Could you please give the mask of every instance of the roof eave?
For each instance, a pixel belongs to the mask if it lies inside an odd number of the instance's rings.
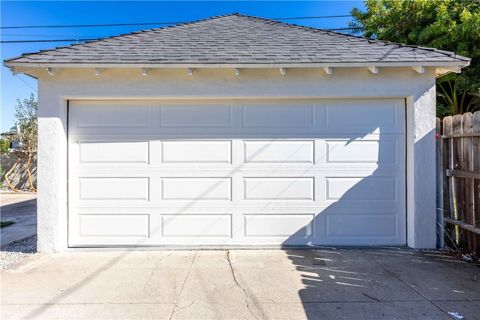
[[[17,62],[10,60],[4,62],[4,65],[10,68],[18,67],[39,68],[45,68],[49,67],[54,68],[276,68],[280,67],[291,68],[303,68],[344,67],[367,67],[371,66],[382,67],[419,67],[417,66],[430,67],[463,68],[470,64],[470,60],[443,61],[445,62],[438,61],[428,62],[429,61],[395,62],[336,62],[314,63],[154,63],[156,62],[148,63],[81,63],[35,62]]]

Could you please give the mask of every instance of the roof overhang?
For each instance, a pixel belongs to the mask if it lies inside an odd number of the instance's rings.
[[[19,73],[24,73],[29,75],[35,77],[34,73],[35,69],[45,68],[60,69],[68,68],[75,69],[99,68],[124,69],[132,69],[136,68],[145,69],[192,69],[262,69],[283,68],[287,69],[292,68],[298,69],[305,68],[370,68],[374,67],[378,68],[391,67],[416,68],[429,67],[434,67],[436,77],[442,76],[448,73],[454,72],[459,73],[461,69],[470,65],[470,61],[427,62],[374,62],[350,63],[346,62],[336,63],[259,63],[236,63],[228,64],[206,63],[203,64],[193,63],[170,64],[166,63],[91,63],[55,63],[41,62],[37,63],[27,62],[17,62],[9,60],[4,62],[4,65],[8,67],[14,74]]]

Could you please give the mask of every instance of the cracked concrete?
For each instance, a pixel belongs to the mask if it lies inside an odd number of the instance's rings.
[[[143,289],[148,295],[152,297],[156,300],[156,299],[147,288],[148,288],[152,280],[153,276],[156,271],[158,271],[159,265],[165,258],[167,258],[173,254],[174,253],[173,251],[163,258],[163,256],[158,259],[157,262],[151,272],[149,277],[145,283],[143,287]]]
[[[228,261],[232,276],[233,279],[237,287],[243,291],[245,296],[245,301],[246,307],[252,316],[256,319],[258,319],[258,318],[253,311],[250,306],[250,298],[246,289],[242,287],[237,279],[235,272],[235,270],[232,264],[232,262],[230,258],[230,250],[227,250],[226,256]]]
[[[407,249],[320,249],[313,250],[146,251],[90,252],[76,252],[40,255],[29,258],[1,273],[1,319],[35,318],[40,319],[139,319],[362,319],[451,319],[447,312],[458,312],[468,319],[480,319],[480,268],[435,252],[422,253]]]

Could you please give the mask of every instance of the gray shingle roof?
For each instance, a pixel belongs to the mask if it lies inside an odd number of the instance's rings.
[[[430,48],[425,48],[372,40],[318,29],[305,27],[239,14],[231,14],[169,27],[152,29],[63,47],[26,54],[5,61],[7,65],[58,64],[107,64],[181,65],[216,64],[234,65],[267,64],[283,65],[298,64],[323,64],[414,63],[429,63],[433,65],[452,64],[467,65],[470,59],[448,52]]]

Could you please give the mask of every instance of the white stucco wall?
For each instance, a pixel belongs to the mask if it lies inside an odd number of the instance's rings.
[[[235,76],[233,69],[198,69],[190,77],[185,69],[161,69],[151,70],[148,76],[141,76],[141,69],[106,69],[97,77],[92,69],[58,69],[52,77],[43,70],[38,70],[39,88],[38,214],[38,250],[47,252],[64,250],[68,247],[67,240],[67,100],[90,99],[149,99],[180,98],[184,99],[247,98],[356,98],[400,97],[407,99],[407,231],[408,245],[415,248],[433,248],[436,242],[435,221],[435,141],[434,137],[435,121],[435,80],[433,68],[427,68],[425,74],[419,74],[410,68],[381,68],[379,74],[373,74],[365,68],[334,69],[333,75],[327,75],[320,69],[290,69],[283,77],[277,69],[254,69],[242,70],[239,76]]]

